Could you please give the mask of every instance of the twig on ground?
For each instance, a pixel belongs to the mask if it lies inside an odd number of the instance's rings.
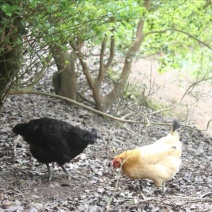
[[[207,202],[212,202],[212,199],[210,198],[194,197],[176,196],[170,196],[172,195],[165,197],[157,197],[147,198],[140,200],[135,204],[130,205],[130,208],[134,207],[139,204],[144,203],[151,203],[155,205],[157,205],[157,204],[161,206],[162,205],[170,205],[171,203],[172,207],[174,205],[178,205],[178,201],[179,201],[179,205],[182,205],[190,203]]]
[[[208,193],[203,194],[198,197],[203,198],[204,198],[204,197],[212,194],[212,192],[208,192]]]
[[[98,114],[112,119],[117,121],[131,123],[136,123],[147,124],[143,121],[128,120],[116,117],[113,116],[108,114],[94,109],[88,106],[71,99],[70,99],[66,97],[61,96],[54,94],[42,92],[37,91],[23,90],[18,90],[16,91],[10,91],[9,94],[10,95],[28,94],[34,94],[47,96],[64,100],[70,103],[72,103],[82,107],[86,108],[86,109]]]
[[[120,175],[119,173],[118,178],[115,185],[115,189],[112,195],[107,202],[106,208],[106,212],[109,212],[110,211],[110,207],[113,200],[116,192],[119,186],[119,183],[122,176],[122,172],[120,172]],[[128,156],[124,161],[121,162],[121,166],[120,168],[122,171],[122,167],[124,163],[128,160]]]
[[[129,127],[123,126],[126,130],[127,130],[133,135],[139,137],[137,138],[141,138],[141,136],[137,133],[128,128]]]
[[[119,186],[119,183],[122,176],[122,174],[120,173],[117,180],[115,185],[115,189],[112,195],[107,202],[106,208],[106,212],[109,212],[110,211],[110,207],[113,200],[116,192]]]

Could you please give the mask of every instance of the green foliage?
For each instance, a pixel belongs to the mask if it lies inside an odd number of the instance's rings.
[[[145,40],[142,46],[140,54],[142,55],[159,53],[161,57],[161,64],[160,71],[162,72],[174,68],[174,69],[189,68],[189,66],[186,67],[186,60],[196,64],[201,64],[203,57],[207,65],[210,60],[208,56],[208,51],[212,51],[207,48],[199,48],[204,46],[202,42],[204,42],[207,44],[211,44],[211,35],[212,31],[211,18],[211,9],[210,4],[207,4],[208,1],[202,0],[195,1],[191,0],[183,1],[185,0],[173,1],[153,1],[153,5],[152,9],[148,14],[145,27],[145,31],[148,35]],[[201,57],[197,56],[201,54]],[[196,40],[193,38],[194,36]],[[198,41],[202,41],[201,43]],[[193,37],[189,36],[192,35]]]
[[[107,75],[111,80],[115,82],[116,81],[120,78],[119,77],[120,73],[118,71],[111,68],[111,69],[108,70]]]
[[[20,9],[22,8],[17,5],[10,5],[7,3],[5,3],[0,6],[0,7],[3,12],[8,16],[10,17],[14,14],[16,14],[20,15]]]
[[[70,42],[79,43],[85,41],[93,46],[99,46],[105,37],[115,36],[116,48],[124,55],[134,40],[137,24],[139,19],[144,19],[144,34],[145,38],[140,49],[139,57],[158,53],[161,57],[161,66],[160,71],[162,72],[172,68],[185,70],[188,63],[195,73],[199,70],[201,64],[209,64],[211,51],[204,47],[203,43],[197,43],[200,40],[206,43],[211,43],[211,30],[212,32],[210,0],[180,0],[176,1],[160,0],[154,0],[149,11],[143,7],[144,0],[139,1],[133,0],[121,0],[115,1],[107,0],[103,1],[95,0],[84,0],[80,1],[70,0],[47,0],[11,1],[3,0],[0,5],[0,11],[9,17],[14,17],[21,14],[23,27],[28,31],[27,37],[31,40],[35,40],[40,50],[55,44],[60,46],[65,50],[70,48]],[[13,19],[7,18],[3,18],[0,23],[4,26],[10,26],[11,31],[15,32],[17,30],[20,34],[20,29],[13,28]],[[9,38],[0,30],[1,39],[5,42],[9,42]],[[15,45],[20,45],[20,40],[12,44]],[[30,53],[36,49],[31,45]],[[194,40],[190,35],[195,36],[197,40]]]
[[[10,2],[12,1],[3,0],[5,1],[1,1],[0,8],[0,53],[0,57],[4,55],[2,54],[6,54],[13,48],[14,48],[18,47],[22,45],[22,41],[21,37],[25,32],[24,28],[22,26],[21,22],[22,8],[19,4],[14,1],[12,5]]]
[[[48,1],[43,1],[31,0],[29,4],[26,7],[29,18],[27,18],[26,23],[30,29],[32,35],[37,37],[42,34],[43,39],[49,44],[53,42],[61,43],[63,45],[69,40],[76,41],[76,38],[83,40],[88,40],[94,38],[96,39],[91,42],[101,42],[105,35],[110,36],[111,34],[111,30],[114,26],[117,29],[122,26],[127,26],[130,21],[133,27],[135,26],[135,21],[142,17],[144,9],[137,4],[136,1],[88,1],[78,1],[80,2],[64,0],[59,2],[54,0]],[[118,38],[121,37],[126,36],[127,30],[124,36],[124,31],[122,27],[121,30],[117,30],[114,32]]]
[[[178,60],[178,66],[179,64],[178,70],[183,73],[189,73],[190,75],[191,76],[195,78],[205,78],[212,79],[212,65],[211,67],[212,56],[211,51],[207,49],[201,50],[203,49],[200,49],[193,52],[194,51],[188,51],[187,54],[183,55],[177,55],[175,59]]]
[[[152,1],[151,10],[147,12],[143,6],[143,1],[128,0],[120,1],[107,1],[89,0],[85,1],[63,0],[59,1],[53,0],[31,0],[22,2],[22,9],[23,21],[29,30],[31,35],[42,39],[46,44],[57,43],[63,45],[67,44],[69,40],[76,40],[76,37],[81,40],[88,40],[97,44],[101,42],[105,35],[110,36],[111,34],[115,35],[118,49],[124,53],[135,37],[135,29],[138,19],[143,18],[145,12],[145,33],[149,33],[141,47],[140,55],[146,55],[156,53],[162,53],[166,55],[162,60],[161,72],[166,66],[171,66],[175,68],[180,66],[175,59],[177,54],[185,56],[189,49],[195,50],[199,48],[198,43],[187,35],[179,32],[167,30],[165,33],[152,33],[155,31],[165,30],[169,28],[176,28],[188,32],[199,39],[210,44],[211,20],[211,11],[206,0],[200,0],[196,1],[192,0],[165,1],[165,0]],[[0,7],[8,17],[15,13],[19,15],[21,9],[19,5],[8,3],[12,1],[5,1]],[[113,32],[110,31],[115,28]]]

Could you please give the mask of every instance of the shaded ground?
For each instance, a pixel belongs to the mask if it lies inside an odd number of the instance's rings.
[[[181,139],[184,143],[183,160],[182,166],[175,178],[167,183],[167,190],[165,195],[159,191],[145,200],[142,196],[152,187],[152,183],[148,181],[133,181],[123,176],[121,178],[118,172],[113,172],[110,165],[112,157],[124,150],[140,146],[146,143],[150,143],[165,135],[170,131],[169,127],[163,127],[153,126],[146,128],[140,124],[120,124],[110,120],[106,120],[99,123],[95,123],[93,114],[85,110],[75,106],[70,106],[61,101],[45,97],[33,95],[10,96],[3,108],[0,126],[0,211],[28,211],[32,212],[41,211],[88,211],[92,212],[103,211],[151,211],[212,211],[212,167],[211,163],[212,159],[212,139],[204,136],[196,130],[186,129],[181,130]],[[30,157],[28,147],[24,141],[20,140],[15,145],[14,141],[15,137],[11,131],[12,127],[19,122],[26,121],[43,116],[57,118],[88,129],[95,127],[98,131],[98,140],[97,144],[88,147],[84,153],[70,163],[66,163],[66,167],[71,174],[71,180],[67,180],[65,175],[59,167],[52,168],[53,172],[53,177],[51,182],[47,182],[47,171],[45,166],[39,164]],[[152,117],[153,121],[167,122],[172,120],[167,120],[157,115]],[[142,108],[143,112],[148,109]],[[130,119],[136,119],[136,116]]]

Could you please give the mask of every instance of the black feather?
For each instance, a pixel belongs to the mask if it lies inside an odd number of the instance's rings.
[[[32,120],[28,123],[17,124],[13,129],[13,132],[22,136],[26,142],[30,145],[30,151],[35,158],[40,162],[46,164],[49,172],[49,177],[51,180],[51,174],[49,168],[49,163],[54,162],[58,163],[63,169],[67,174],[67,172],[63,166],[66,162],[68,162],[75,157],[84,151],[88,144],[94,144],[97,139],[97,132],[94,128],[90,131],[84,130],[63,121],[58,120],[49,118],[42,118],[38,119]]]
[[[173,123],[172,132],[174,132],[181,127],[180,126],[180,125],[178,121],[176,120],[174,120]]]

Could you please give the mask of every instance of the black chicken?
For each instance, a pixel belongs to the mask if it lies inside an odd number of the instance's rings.
[[[46,164],[48,171],[49,177],[48,175],[49,182],[51,179],[51,174],[50,170],[49,163],[56,162],[63,170],[67,175],[70,180],[70,177],[68,172],[63,165],[81,153],[86,148],[88,144],[94,144],[97,139],[97,133],[95,129],[92,129],[90,133],[90,131],[80,129],[80,128],[59,120],[48,118],[41,118],[32,120],[28,123],[24,123],[18,124],[13,128],[13,132],[22,136],[26,142],[30,145],[30,151],[33,156],[40,162]]]

